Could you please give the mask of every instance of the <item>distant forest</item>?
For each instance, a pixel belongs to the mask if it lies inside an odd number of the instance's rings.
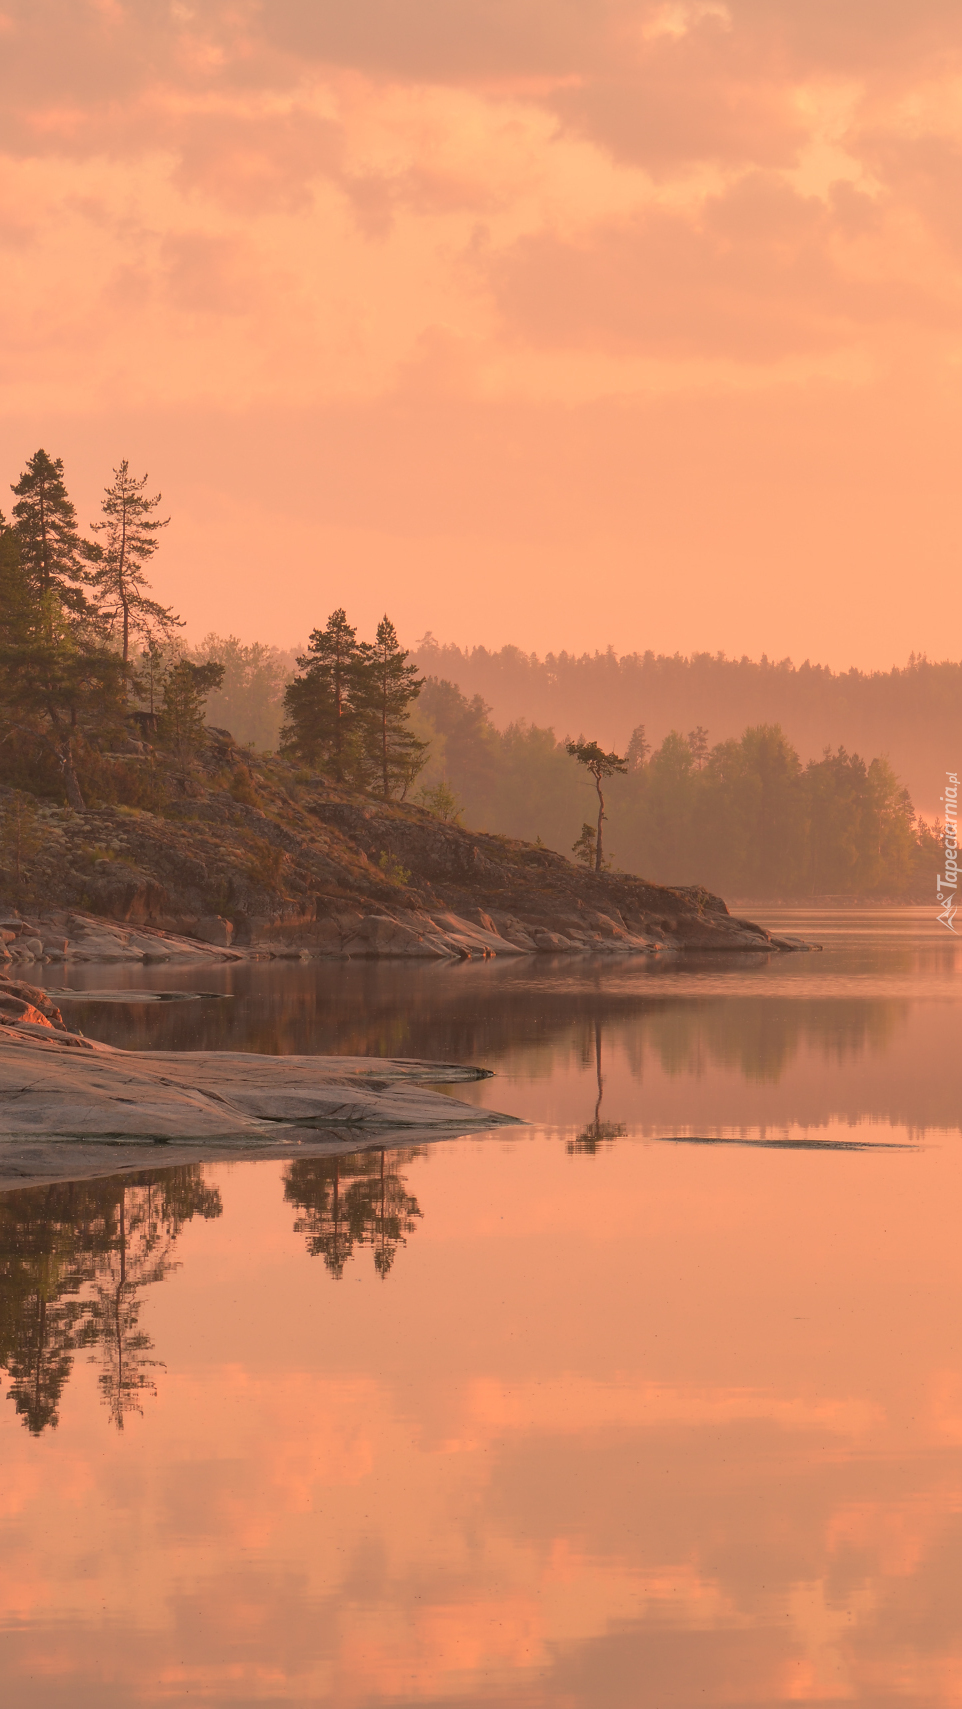
[[[940,857],[938,822],[930,826],[916,816],[907,790],[884,758],[864,760],[840,747],[805,765],[777,725],[758,725],[711,747],[704,728],[670,732],[652,753],[640,725],[624,748],[627,771],[606,781],[605,851],[615,866],[666,884],[700,883],[727,897],[787,899],[814,895],[930,898]],[[453,683],[429,677],[420,694],[413,720],[431,753],[423,775],[462,804],[465,824],[535,840],[588,861],[593,847],[594,788],[552,730],[519,722],[499,732],[478,695],[468,700]]]
[[[623,750],[637,724],[644,723],[650,741],[657,746],[670,731],[705,727],[713,744],[739,735],[749,726],[777,723],[803,760],[820,759],[826,747],[886,757],[927,817],[936,813],[945,769],[958,757],[945,749],[962,722],[962,662],[934,662],[913,655],[905,666],[885,672],[835,671],[807,662],[736,659],[705,653],[690,656],[639,653],[529,654],[509,645],[497,651],[437,644],[429,633],[412,649],[411,658],[422,673],[453,681],[468,698],[480,694],[498,728],[523,720],[564,734],[589,733],[607,747]]]

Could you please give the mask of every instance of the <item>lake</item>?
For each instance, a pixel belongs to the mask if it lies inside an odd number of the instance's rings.
[[[143,1704],[517,1706],[522,1709],[673,1709],[677,1705],[957,1703],[962,1699],[962,1326],[959,952],[928,910],[781,911],[754,916],[823,944],[817,955],[430,964],[275,962],[182,968],[44,967],[43,980],[85,1034],[130,1047],[392,1054],[478,1064],[495,1075],[451,1094],[520,1117],[526,1126],[337,1158],[220,1162],[0,1193],[0,1678],[8,1704],[107,1709]],[[132,987],[210,995],[158,1004],[94,1000]]]

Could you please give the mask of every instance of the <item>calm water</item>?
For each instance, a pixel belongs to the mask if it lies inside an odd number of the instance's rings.
[[[962,1158],[958,1090],[960,964],[955,944],[927,910],[808,916],[781,911],[774,922],[824,943],[821,955],[672,964],[571,962],[415,968],[268,963],[190,972],[168,968],[46,970],[50,987],[201,989],[221,995],[162,1004],[69,1001],[69,1017],[88,1034],[126,1045],[407,1054],[481,1063],[496,1077],[455,1093],[523,1117],[528,1127],[348,1159],[220,1164],[0,1194],[0,1681],[9,1704],[107,1709],[134,1704],[523,1706],[527,1709],[671,1709],[671,1705],[962,1703]]]

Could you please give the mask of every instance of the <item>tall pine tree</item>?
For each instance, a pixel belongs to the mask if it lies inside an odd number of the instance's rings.
[[[300,674],[285,690],[284,703],[288,721],[281,734],[282,745],[309,761],[328,768],[336,780],[342,783],[352,769],[355,716],[352,700],[357,654],[356,629],[348,624],[343,607],[332,613],[324,630],[315,629],[310,636],[307,655],[297,658]]]
[[[6,648],[23,646],[39,639],[41,634],[41,602],[24,575],[20,542],[16,529],[6,526],[4,519],[0,513],[0,651]]]
[[[98,542],[97,565],[89,579],[103,600],[103,612],[112,627],[120,623],[123,662],[128,663],[132,630],[146,643],[154,636],[168,638],[173,628],[183,624],[170,607],[164,607],[148,596],[145,567],[158,548],[157,533],[169,524],[170,518],[161,520],[153,514],[161,502],[161,494],[148,497],[145,491],[148,477],[133,478],[126,458],[114,472],[114,483],[106,489],[101,508],[105,520],[92,524],[92,531],[103,538]]]
[[[42,447],[31,457],[18,483],[11,488],[17,500],[12,512],[20,545],[21,565],[27,583],[44,607],[48,639],[53,632],[56,605],[71,613],[82,614],[88,609],[83,587],[90,579],[85,564],[93,550],[82,542],[77,530],[75,508],[66,491],[62,459],[51,459]]]
[[[0,533],[0,741],[40,746],[53,755],[61,773],[68,802],[77,809],[85,805],[74,763],[87,735],[101,736],[122,727],[126,711],[125,669],[118,655],[106,648],[90,608],[65,610],[55,578],[44,585],[18,527]]]
[[[385,800],[404,791],[423,765],[427,744],[416,737],[408,723],[409,708],[423,687],[415,667],[407,663],[408,653],[400,648],[395,628],[385,614],[378,627],[374,643],[364,643],[358,649],[353,672],[352,699],[357,720],[359,748],[367,771]]]

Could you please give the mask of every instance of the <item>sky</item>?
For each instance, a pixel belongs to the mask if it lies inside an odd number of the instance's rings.
[[[959,657],[959,452],[962,400],[962,13],[954,0],[376,0],[0,0],[0,482],[13,482],[38,445],[59,456],[85,525],[122,457],[162,493],[172,521],[155,564],[155,586],[199,639],[208,629],[293,646],[340,604],[366,634],[386,609],[409,644],[429,629],[441,640],[530,649],[705,650],[886,669],[914,652]]]

